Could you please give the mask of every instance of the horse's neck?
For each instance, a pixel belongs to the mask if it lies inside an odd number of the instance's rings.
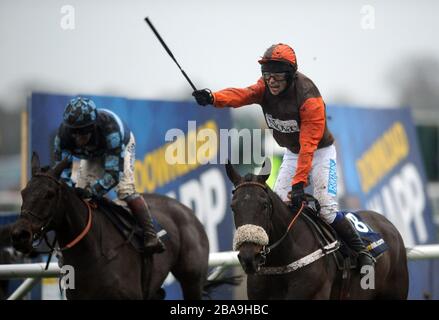
[[[63,247],[75,239],[86,228],[89,214],[87,205],[71,191],[67,191],[66,200],[63,204],[64,218],[61,224],[56,231],[57,237],[60,247]],[[92,227],[87,235],[80,240],[75,246],[77,248],[85,249],[93,244],[93,238]],[[91,226],[93,227],[93,221]]]
[[[306,222],[298,216],[285,238],[272,253],[273,258],[277,260],[283,260],[284,263],[289,263],[293,260],[298,259],[310,253],[314,245],[313,235]],[[289,225],[295,216],[295,214],[277,195],[270,194],[272,201],[273,208],[271,237],[274,237],[273,241],[276,241],[286,233]]]

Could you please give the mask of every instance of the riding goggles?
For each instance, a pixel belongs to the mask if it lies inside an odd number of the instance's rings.
[[[264,80],[268,82],[271,79],[269,78],[273,78],[276,81],[283,81],[287,79],[287,73],[284,72],[280,73],[263,72],[262,75]]]

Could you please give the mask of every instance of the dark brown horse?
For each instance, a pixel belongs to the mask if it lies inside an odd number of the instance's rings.
[[[147,267],[143,268],[145,260],[143,255],[137,252],[116,229],[112,223],[97,209],[93,210],[77,196],[74,190],[58,179],[66,164],[62,161],[55,167],[47,171],[41,171],[38,157],[35,153],[32,159],[32,178],[22,192],[23,203],[20,216],[12,231],[13,244],[16,249],[26,252],[31,250],[33,241],[40,239],[48,230],[54,230],[60,247],[65,248],[63,252],[63,264],[73,266],[75,278],[75,289],[67,289],[67,299],[154,299],[163,294],[161,286],[170,271],[179,282],[182,288],[184,299],[202,299],[202,289],[207,283],[209,247],[207,236],[202,225],[191,210],[173,199],[164,196],[149,194],[144,197],[150,206],[153,215],[167,232],[169,236],[165,243],[167,250],[163,253],[153,255]],[[71,244],[73,239],[77,238],[90,225],[89,231],[79,242]]]
[[[369,211],[360,211],[359,214],[370,227],[381,234],[390,248],[379,257],[373,271],[361,274],[359,270],[351,270],[350,280],[342,287],[341,276],[332,252],[336,254],[337,246],[328,246],[326,256],[314,231],[303,215],[299,215],[288,232],[286,231],[294,216],[292,211],[265,183],[269,175],[248,175],[241,177],[230,163],[226,167],[227,174],[235,187],[231,205],[237,230],[234,241],[240,262],[247,275],[247,291],[249,299],[406,299],[408,291],[408,276],[406,252],[402,238],[396,228],[382,215]],[[286,236],[269,253],[265,249],[277,242],[284,235]],[[362,280],[367,275],[367,281]]]

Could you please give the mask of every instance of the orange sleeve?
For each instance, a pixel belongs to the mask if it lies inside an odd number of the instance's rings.
[[[214,100],[213,105],[216,107],[220,108],[228,106],[235,108],[238,108],[242,106],[261,102],[265,89],[265,84],[261,77],[257,83],[253,85],[246,88],[229,88],[219,91],[213,93]]]
[[[308,186],[308,176],[311,168],[314,152],[317,148],[318,144],[322,137],[325,129],[325,106],[322,97],[317,97],[313,98],[308,98],[303,104],[300,109],[301,126],[299,139],[300,143],[300,148],[295,176],[293,177],[292,184],[303,182]]]

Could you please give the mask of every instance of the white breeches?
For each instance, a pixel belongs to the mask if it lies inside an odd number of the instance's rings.
[[[313,196],[319,201],[321,208],[320,216],[328,223],[332,223],[336,216],[338,210],[337,193],[337,177],[336,150],[334,145],[332,145],[321,149],[317,149],[314,154],[309,180],[313,187]],[[288,199],[287,195],[291,190],[291,182],[296,172],[298,155],[293,153],[287,149],[284,156],[274,188],[274,192],[278,194],[282,200],[287,201]]]

